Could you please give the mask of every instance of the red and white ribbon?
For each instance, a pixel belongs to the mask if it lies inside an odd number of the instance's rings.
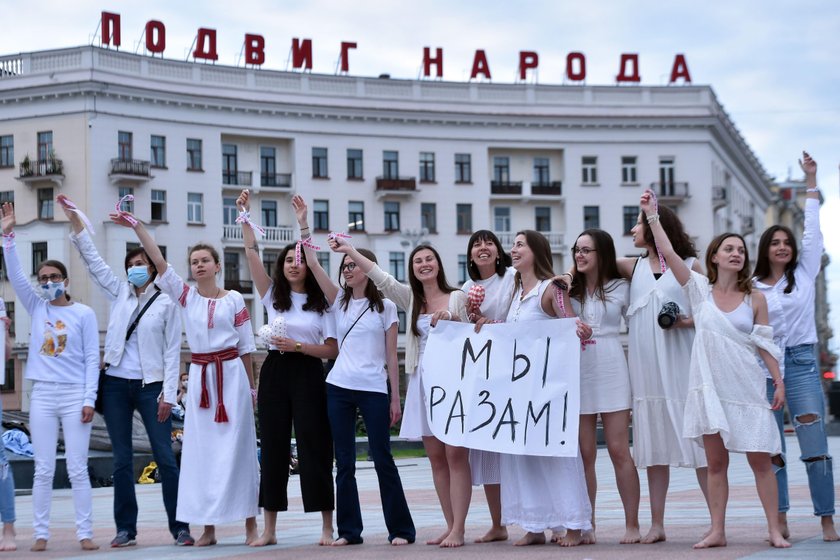
[[[253,231],[261,236],[265,236],[265,229],[253,222],[250,217],[250,213],[246,211],[240,211],[239,216],[235,219],[235,223],[243,223],[251,227]]]
[[[338,238],[344,238],[348,239],[353,237],[348,234],[339,232],[330,232],[328,235],[328,240],[330,240]]]
[[[136,227],[138,223],[136,219],[127,212],[126,212],[121,209],[121,205],[125,202],[129,202],[134,201],[134,196],[131,194],[127,194],[118,200],[115,206],[116,213],[126,220],[132,227]]]
[[[562,314],[562,318],[567,318],[568,316],[564,303],[562,291],[559,287],[555,286],[555,299],[558,306]]]
[[[471,321],[475,318],[476,314],[480,311],[480,307],[485,299],[486,292],[484,286],[475,283],[468,291],[467,297],[468,299],[468,307],[470,311],[469,317]]]
[[[310,236],[305,239],[298,240],[295,247],[295,266],[300,266],[301,262],[301,254],[302,246],[308,247],[316,251],[320,251],[320,247],[316,245],[312,242]]]
[[[665,259],[661,251],[656,243],[654,237],[654,242],[657,253],[659,259],[661,271],[663,274],[666,272],[667,268]],[[651,201],[653,205],[654,214],[658,215],[658,201],[655,192],[649,188],[648,192],[650,193]]]
[[[78,214],[80,218],[83,222],[91,234],[95,234],[95,231],[91,222],[87,216],[66,196],[62,196],[61,199],[64,205],[69,209]]]

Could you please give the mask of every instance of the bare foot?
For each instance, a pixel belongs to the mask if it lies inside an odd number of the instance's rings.
[[[393,546],[401,546],[411,544],[407,539],[399,537],[396,537],[391,540],[390,544]]]
[[[80,545],[82,550],[89,551],[98,550],[99,546],[95,543],[90,538],[80,539]]]
[[[655,526],[650,529],[648,533],[640,542],[643,544],[651,544],[666,541],[666,537],[665,532],[663,527],[657,527]]]
[[[501,541],[505,541],[509,538],[507,528],[503,526],[498,527],[493,527],[483,536],[474,540],[475,543],[485,543]]]
[[[769,538],[770,546],[777,548],[790,548],[791,544],[778,532],[771,532]]]
[[[568,529],[564,537],[559,540],[558,544],[563,547],[572,547],[577,546],[583,543],[583,536],[581,530],[576,530]],[[592,542],[594,545],[594,533],[592,533]]]
[[[254,542],[258,539],[259,534],[256,519],[255,517],[251,517],[246,519],[245,524],[246,533],[245,538],[245,544],[250,546]]]
[[[778,514],[779,528],[780,532],[784,539],[788,539],[790,536],[790,532],[787,520],[786,512],[781,512]]]
[[[336,539],[332,542],[331,546],[345,546],[349,544],[349,542],[346,538],[342,537],[341,537],[337,539]]]
[[[215,536],[215,529],[205,529],[201,536],[196,540],[195,545],[199,547],[206,546],[212,546],[217,544]]]
[[[565,530],[552,530],[550,541],[552,543],[557,543],[562,539],[565,534]]]
[[[724,532],[718,532],[713,530],[704,538],[693,546],[694,549],[700,549],[718,547],[723,547],[728,546]],[[771,537],[771,545],[772,543],[772,535]]]
[[[333,536],[333,532],[331,527],[329,528],[323,528],[321,537],[319,541],[319,546],[332,546],[335,540]]]
[[[546,539],[545,534],[541,532],[539,533],[527,532],[526,534],[514,543],[514,546],[526,546],[542,544],[546,544]]]
[[[823,516],[821,519],[821,523],[823,535],[823,540],[827,542],[834,542],[840,540],[840,536],[837,532],[835,528],[832,516]],[[782,535],[785,539],[790,536],[782,531]]]
[[[440,545],[446,538],[449,534],[451,530],[447,527],[447,531],[438,537],[434,539],[427,540],[426,543],[428,545]]]
[[[38,552],[45,551],[47,548],[47,539],[37,539],[31,547],[29,551]]]
[[[0,539],[0,551],[17,551],[16,538],[16,532],[12,523],[5,523],[4,525],[2,539]]]
[[[640,542],[641,538],[640,531],[638,527],[626,527],[625,533],[623,537],[620,541],[620,544],[635,544]]]
[[[442,548],[455,548],[463,546],[465,541],[463,532],[456,533],[453,529],[447,536],[439,545]]]
[[[246,544],[252,547],[261,547],[269,545],[277,545],[276,535],[273,533],[264,532],[259,537]]]
[[[596,544],[596,540],[595,531],[594,530],[590,531],[585,531],[581,533],[581,540],[580,544],[588,545],[591,544]]]

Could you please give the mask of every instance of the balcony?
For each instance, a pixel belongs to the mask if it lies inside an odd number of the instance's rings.
[[[295,241],[293,228],[289,227],[265,227],[265,235],[261,238],[257,237],[258,244],[268,245],[274,247],[279,247]],[[243,238],[241,227],[239,224],[223,225],[223,238],[225,242],[241,242]]]
[[[741,231],[742,235],[748,235],[754,233],[755,231],[754,217],[751,216],[741,217]]]
[[[17,179],[29,185],[40,182],[50,182],[60,188],[64,179],[63,166],[63,161],[55,158],[51,158],[44,160],[30,160],[27,156],[21,163],[19,167],[19,176]]]
[[[251,187],[253,182],[253,172],[249,171],[229,171],[223,170],[223,175],[222,182],[225,188],[247,187]]]
[[[253,294],[253,280],[228,279],[226,278],[224,282],[224,290],[234,290],[242,294]]]
[[[533,182],[531,185],[531,194],[535,196],[548,196],[557,197],[562,196],[562,181],[552,181],[550,182]]]
[[[567,249],[563,242],[564,240],[564,234],[561,232],[539,232],[548,240],[552,253],[563,253]],[[513,244],[515,237],[515,232],[495,232],[501,244],[505,251],[509,251]]]
[[[650,187],[656,194],[660,202],[673,205],[680,204],[690,197],[689,192],[689,184],[686,182],[652,182]]]
[[[716,210],[725,207],[727,204],[727,191],[726,187],[720,186],[712,186],[712,206],[714,210]]]
[[[379,198],[386,196],[411,196],[418,192],[416,178],[412,177],[376,177],[376,193]]]
[[[289,173],[281,173],[277,174],[261,174],[260,187],[284,189],[291,189],[292,181],[292,175]]]
[[[523,183],[520,181],[491,181],[491,195],[522,196],[522,187]]]
[[[115,158],[110,161],[110,169],[109,178],[113,184],[131,184],[138,185],[146,182],[153,178],[150,173],[150,161],[146,160],[142,160]]]

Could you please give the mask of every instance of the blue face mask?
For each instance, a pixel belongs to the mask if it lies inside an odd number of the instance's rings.
[[[147,265],[143,265],[141,266],[136,266],[129,268],[127,273],[128,279],[133,285],[139,288],[148,283],[150,276]]]
[[[62,296],[65,292],[65,285],[63,281],[59,282],[50,282],[40,285],[41,291],[41,296],[48,301],[52,301]]]

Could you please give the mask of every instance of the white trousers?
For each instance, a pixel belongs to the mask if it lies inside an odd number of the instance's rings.
[[[84,390],[83,384],[75,384],[34,381],[30,404],[30,428],[34,453],[35,470],[32,494],[34,519],[33,524],[35,539],[49,539],[49,521],[53,482],[56,465],[56,450],[60,422],[64,435],[66,468],[72,488],[78,539],[92,538],[92,496],[88,468],[88,451],[92,424],[81,422]]]

